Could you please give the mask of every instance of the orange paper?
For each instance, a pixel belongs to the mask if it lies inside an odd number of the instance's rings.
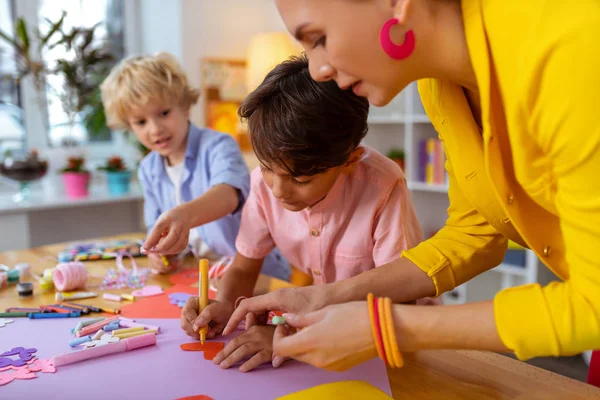
[[[213,360],[219,352],[224,349],[225,343],[221,342],[208,341],[203,344],[199,342],[185,343],[180,346],[182,350],[187,351],[204,351],[204,358],[207,360]]]

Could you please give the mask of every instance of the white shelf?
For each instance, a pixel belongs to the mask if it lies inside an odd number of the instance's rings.
[[[410,190],[423,191],[429,192],[444,193],[448,193],[448,185],[444,184],[431,184],[424,182],[414,181],[410,181],[406,183]]]
[[[413,123],[431,123],[430,119],[429,118],[426,114],[421,114],[423,115],[413,115],[411,118]]]
[[[499,272],[515,276],[519,276],[523,277],[527,275],[527,268],[524,266],[519,266],[507,264],[500,264],[500,265],[494,268],[493,270]]]
[[[402,115],[392,116],[387,116],[373,115],[368,118],[368,124],[389,124],[406,123],[410,122],[409,116]]]
[[[391,115],[389,116],[373,115],[368,118],[368,124],[389,124],[412,123],[430,123],[430,118],[426,115],[412,115]]]

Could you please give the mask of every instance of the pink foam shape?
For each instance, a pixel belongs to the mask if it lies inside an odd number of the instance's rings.
[[[0,374],[0,386],[5,385],[11,382],[16,379],[23,380],[32,379],[36,377],[36,373],[30,372],[27,366],[16,368],[15,372],[9,373],[4,373]]]
[[[141,289],[136,290],[131,293],[135,297],[147,297],[152,296],[159,295],[163,293],[163,288],[157,285],[149,285],[151,286],[146,286]]]
[[[51,360],[48,359],[44,360],[40,360],[38,359],[33,363],[27,366],[26,368],[27,368],[32,372],[52,373],[56,373],[56,369]]]

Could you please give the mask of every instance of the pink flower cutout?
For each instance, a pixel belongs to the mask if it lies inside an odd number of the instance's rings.
[[[29,371],[28,367],[22,367],[20,368],[16,368],[14,372],[5,372],[0,375],[0,386],[7,384],[11,382],[16,379],[24,380],[28,379],[32,379],[36,377],[36,374],[30,371]]]
[[[37,359],[32,363],[27,366],[27,367],[31,372],[54,373],[56,370],[55,366],[53,365],[51,360],[48,359],[44,360]]]

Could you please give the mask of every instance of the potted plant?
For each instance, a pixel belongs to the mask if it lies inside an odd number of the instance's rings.
[[[68,120],[66,124],[70,136],[72,128],[80,119],[90,135],[100,139],[108,138],[111,132],[106,125],[105,117],[98,87],[109,71],[115,59],[110,49],[110,42],[97,40],[96,35],[97,24],[90,28],[80,27],[71,27],[66,31],[64,22],[66,15],[65,11],[56,22],[45,20],[48,24],[47,32],[42,34],[38,28],[30,29],[23,18],[17,19],[13,36],[0,30],[0,39],[14,49],[17,65],[16,75],[11,78],[18,82],[31,75],[37,94],[44,119],[46,112],[45,95],[48,88],[57,94]],[[64,56],[56,60],[51,66],[43,60],[42,54],[57,47],[61,49]],[[57,88],[49,85],[47,78],[52,75],[62,78]],[[74,138],[65,138],[63,144],[73,143]],[[35,48],[32,43],[38,44]]]
[[[131,171],[127,169],[127,168],[121,157],[117,156],[113,156],[107,160],[106,165],[98,168],[106,172],[107,178],[108,188],[111,195],[122,195],[128,193],[130,188],[131,175]]]
[[[394,148],[389,151],[387,156],[399,165],[402,170],[404,170],[405,164],[405,153],[403,149],[395,148]]]
[[[70,157],[67,162],[67,166],[60,171],[63,173],[63,179],[68,197],[75,198],[85,197],[89,194],[90,172],[84,168],[85,161],[84,157]]]

